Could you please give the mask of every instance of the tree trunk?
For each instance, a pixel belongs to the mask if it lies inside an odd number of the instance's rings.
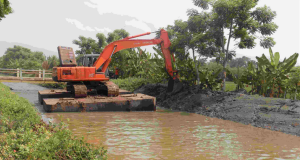
[[[225,68],[227,64],[226,61],[226,54],[223,60],[223,82],[222,80],[223,86],[222,91],[225,91],[226,87],[226,82],[225,84],[226,80],[226,72]],[[223,27],[222,29],[222,52],[225,53],[224,44],[224,36]]]
[[[199,77],[198,66],[196,63],[195,57],[194,54],[194,48],[192,48],[193,53],[193,57],[196,71],[197,77],[197,85],[199,85],[200,81]]]
[[[226,52],[224,50],[224,29],[222,26],[222,49],[224,54],[225,52],[225,56],[223,64],[223,71],[224,75],[223,80],[223,89],[221,90],[225,91],[226,87],[226,72],[225,68],[227,64],[228,55],[229,49],[230,40],[232,31],[233,20],[232,18],[231,23],[230,30],[228,40]]]

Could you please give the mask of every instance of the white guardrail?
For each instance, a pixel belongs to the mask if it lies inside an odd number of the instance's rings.
[[[52,78],[46,78],[45,75],[52,75],[52,70],[46,70],[42,69],[36,70],[24,69],[20,68],[14,69],[0,68],[0,75],[1,73],[0,79],[7,79],[7,80],[11,78],[13,80],[30,80],[50,81],[48,80],[52,81]],[[24,77],[24,74],[33,74],[36,76],[34,77]],[[16,74],[16,76],[14,75],[8,75],[9,73]]]

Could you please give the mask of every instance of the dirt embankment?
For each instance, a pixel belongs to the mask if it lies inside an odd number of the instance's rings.
[[[245,90],[241,90],[238,92],[224,92],[220,91],[198,90],[194,88],[185,89],[174,95],[167,95],[166,90],[167,86],[160,84],[148,84],[150,85],[145,85],[135,90],[134,93],[142,93],[156,97],[158,106],[165,108],[196,113],[212,117],[220,118],[221,119],[234,121],[248,125],[249,124],[258,127],[266,128],[272,130],[279,131],[290,134],[300,136],[300,101],[296,101],[288,99],[264,97],[256,95],[249,95]]]

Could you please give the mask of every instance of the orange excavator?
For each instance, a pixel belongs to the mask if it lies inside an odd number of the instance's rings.
[[[109,80],[105,73],[109,64],[114,53],[124,49],[133,48],[143,46],[153,45],[160,44],[162,52],[164,56],[166,70],[169,76],[169,79],[167,92],[175,93],[181,90],[183,86],[179,79],[178,70],[173,70],[171,58],[171,54],[169,48],[171,43],[168,37],[168,32],[161,28],[160,33],[160,38],[156,39],[132,39],[134,38],[143,36],[151,34],[151,32],[146,33],[134,36],[130,36],[120,40],[112,42],[103,49],[103,51],[95,62],[92,66],[77,66],[75,56],[72,48],[59,46],[58,48],[60,63],[60,67],[53,67],[52,79],[57,82],[67,82],[67,91],[70,91],[74,97],[78,98],[82,97],[86,97],[88,93],[101,94],[111,97],[115,97],[119,95],[119,87],[115,84]],[[174,54],[172,54],[174,63],[175,61]]]

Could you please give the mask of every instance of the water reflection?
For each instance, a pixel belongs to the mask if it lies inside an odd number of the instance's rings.
[[[156,112],[100,112],[78,113],[48,113],[46,117],[53,117],[56,122],[60,114],[63,121],[69,124],[69,128],[76,136],[83,136],[90,143],[104,145],[108,152],[109,159],[300,159],[300,138],[295,136],[289,135],[279,132],[271,131],[228,121],[211,118],[195,114],[189,114],[177,112],[166,112],[159,110]]]

